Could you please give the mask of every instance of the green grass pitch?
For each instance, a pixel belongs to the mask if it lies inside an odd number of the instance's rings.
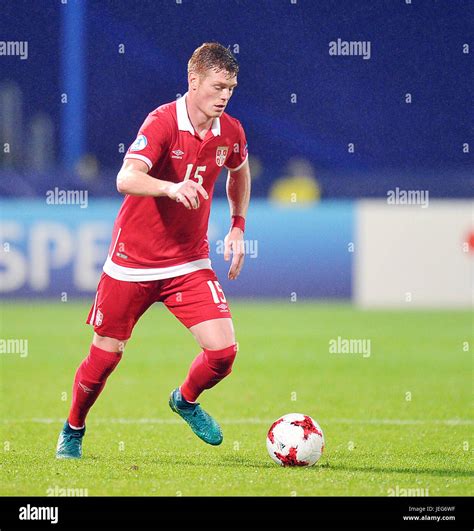
[[[74,371],[88,351],[92,329],[84,324],[89,303],[8,303],[3,305],[1,337],[28,339],[28,355],[1,353],[1,447],[0,495],[48,495],[48,489],[76,489],[91,496],[100,495],[266,495],[289,496],[328,495],[377,495],[412,493],[435,495],[469,495],[472,491],[471,355],[463,343],[472,341],[472,316],[466,311],[361,311],[347,305],[304,302],[236,302],[232,306],[240,349],[232,375],[200,398],[203,406],[223,425],[224,443],[218,448],[203,444],[168,406],[168,393],[183,380],[192,358],[199,352],[193,338],[163,306],[155,306],[140,320],[121,362],[89,416],[82,461],[56,461],[54,454],[58,433],[67,414]],[[280,468],[271,461],[265,447],[266,433],[272,421],[289,412],[302,412],[315,418],[325,431],[326,449],[320,461],[312,468]],[[371,339],[371,355],[329,353],[329,341],[337,337]]]

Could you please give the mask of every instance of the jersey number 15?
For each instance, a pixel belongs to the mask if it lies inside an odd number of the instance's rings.
[[[203,176],[199,174],[201,173],[199,172],[204,172],[206,170],[206,166],[197,166],[193,176],[192,178],[196,180],[199,185],[202,185],[203,181]],[[192,170],[193,168],[193,164],[188,164],[187,167],[186,174],[184,178],[184,181],[189,180],[191,177]]]

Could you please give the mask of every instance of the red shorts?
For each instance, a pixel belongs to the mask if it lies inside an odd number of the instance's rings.
[[[94,331],[101,336],[110,337],[120,340],[126,340],[130,338],[134,326],[143,313],[155,302],[163,302],[170,311],[188,328],[207,320],[232,317],[223,291],[213,270],[204,269],[192,273],[168,279],[142,282],[131,282],[116,280],[103,272],[100,279],[95,300],[86,322],[94,326]]]

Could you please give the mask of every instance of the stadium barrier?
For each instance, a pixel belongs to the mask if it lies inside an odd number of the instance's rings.
[[[428,203],[408,204],[387,204],[387,201],[366,200],[358,202],[355,221],[357,249],[354,258],[354,300],[360,307],[399,307],[407,309],[417,307],[437,307],[462,308],[471,306],[474,299],[474,202],[469,200],[435,200]]]
[[[212,264],[227,295],[245,297],[277,297],[293,301],[303,298],[323,298],[350,299],[352,291],[351,280],[354,203],[346,201],[323,202],[313,206],[282,206],[263,200],[252,200],[245,237],[246,263],[237,282],[227,281],[227,273],[230,263],[223,261],[223,241],[229,227],[229,208],[226,200],[216,199],[213,204],[208,237],[210,243]],[[4,200],[0,202],[1,216],[0,289],[3,298],[50,298],[61,300],[71,297],[92,296],[95,291],[103,263],[107,255],[113,222],[120,205],[120,200],[80,200],[61,205],[57,194],[49,200]]]
[[[352,300],[361,307],[468,307],[472,304],[474,262],[473,202],[460,200],[437,200],[425,205],[391,205],[386,200],[344,201],[326,201],[302,207],[285,206],[263,200],[252,200],[245,237],[246,263],[237,282],[227,281],[227,273],[230,263],[224,261],[224,238],[230,225],[227,201],[218,199],[213,204],[208,236],[213,266],[228,297],[250,298],[275,297],[295,302],[302,299],[323,299]],[[120,200],[94,200],[63,205],[45,201],[3,200],[0,204],[1,213],[0,290],[2,298],[46,298],[62,300],[72,297],[91,297],[95,291],[108,248],[114,219],[120,205]]]

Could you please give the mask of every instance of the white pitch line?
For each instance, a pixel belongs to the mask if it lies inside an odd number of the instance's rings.
[[[427,420],[417,419],[365,419],[330,418],[326,419],[318,419],[321,425],[328,424],[338,424],[383,425],[433,425],[437,424],[449,426],[460,425],[474,425],[474,419],[431,419]],[[179,424],[183,421],[179,419],[147,418],[100,418],[98,419],[91,419],[90,424]],[[52,424],[64,423],[64,418],[32,418],[30,419],[0,419],[4,424],[25,423]],[[248,418],[219,420],[220,424],[236,425],[255,424],[271,425],[275,419],[268,419],[252,418]]]

